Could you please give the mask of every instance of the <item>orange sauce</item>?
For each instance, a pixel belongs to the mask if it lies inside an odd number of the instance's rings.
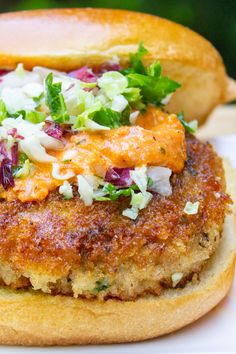
[[[168,115],[153,107],[149,107],[148,111],[143,115],[139,115],[135,126],[124,126],[113,130],[98,132],[81,132],[68,138],[67,142],[63,151],[50,151],[49,153],[56,157],[60,166],[62,174],[69,170],[73,171],[75,175],[84,173],[87,174],[93,174],[104,177],[106,172],[109,167],[135,167],[144,165],[161,166],[170,168],[174,172],[179,173],[183,169],[186,156],[185,131],[175,114]],[[35,164],[33,170],[27,178],[23,179],[15,179],[15,187],[7,191],[0,189],[0,197],[10,200],[18,199],[23,202],[27,201],[42,200],[46,198],[49,192],[63,184],[64,180],[58,180],[52,177],[52,165],[48,164]],[[73,149],[75,157],[68,161],[64,161],[64,153]],[[77,178],[73,177],[70,182],[75,182]]]

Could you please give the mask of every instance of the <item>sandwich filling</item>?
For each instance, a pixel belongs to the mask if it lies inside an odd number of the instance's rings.
[[[126,68],[120,67],[118,58],[99,67],[89,68],[85,66],[67,74],[41,67],[34,67],[32,71],[26,71],[20,63],[14,71],[8,72],[2,71],[0,79],[0,248],[0,278],[3,284],[16,288],[31,288],[51,293],[90,297],[130,299],[149,293],[160,294],[165,288],[183,286],[189,280],[198,278],[201,269],[218,245],[230,199],[225,192],[225,183],[222,163],[209,144],[203,144],[193,136],[197,127],[195,120],[189,123],[184,120],[183,114],[168,114],[163,108],[180,85],[164,76],[159,62],[155,62],[146,68],[141,60],[148,52],[141,43],[137,52],[130,56],[130,65]]]
[[[84,67],[67,74],[36,66],[31,72],[24,70],[23,65],[19,64],[15,71],[2,75],[0,85],[0,156],[1,160],[0,183],[0,198],[11,201],[17,199],[23,202],[44,200],[52,190],[59,189],[59,193],[66,199],[73,198],[72,186],[77,185],[80,196],[86,205],[91,205],[94,200],[101,201],[117,199],[122,195],[131,197],[130,209],[122,211],[125,216],[136,219],[139,210],[145,207],[153,197],[152,192],[157,192],[163,195],[171,195],[169,179],[173,172],[180,173],[186,160],[186,148],[184,126],[175,114],[167,115],[161,109],[173,93],[180,85],[164,76],[159,62],[155,62],[145,69],[141,59],[148,51],[140,44],[139,51],[131,56],[130,67],[122,70],[117,62],[112,62],[94,70]]]

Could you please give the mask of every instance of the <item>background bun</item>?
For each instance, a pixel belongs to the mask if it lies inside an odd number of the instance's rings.
[[[164,19],[150,15],[120,10],[98,9],[55,9],[53,10],[41,10],[10,13],[0,15],[0,68],[14,68],[18,62],[23,62],[26,68],[31,68],[36,65],[41,65],[64,71],[69,71],[86,64],[90,66],[97,65],[106,61],[117,55],[121,58],[121,63],[125,65],[129,58],[129,53],[136,51],[139,42],[143,41],[150,53],[147,59],[147,63],[156,59],[160,60],[163,66],[165,74],[181,83],[183,87],[174,94],[166,108],[171,112],[177,112],[184,111],[187,119],[198,119],[201,123],[209,113],[219,104],[236,98],[236,84],[227,78],[222,60],[219,54],[209,42],[189,29]]]

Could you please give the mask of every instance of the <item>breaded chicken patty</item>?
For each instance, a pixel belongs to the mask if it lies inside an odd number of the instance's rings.
[[[134,221],[122,216],[121,211],[128,206],[129,202],[126,198],[111,202],[95,202],[89,207],[85,206],[78,196],[66,202],[57,191],[51,193],[45,201],[23,203],[19,201],[9,202],[2,200],[0,204],[0,274],[2,283],[13,288],[31,288],[45,292],[66,294],[72,296],[130,299],[149,293],[160,295],[164,288],[185,286],[186,281],[197,279],[202,267],[217,248],[230,201],[225,192],[225,183],[222,162],[209,143],[202,143],[190,134],[187,138],[187,160],[184,170],[179,174],[173,174],[171,178],[172,194],[169,198],[155,194],[148,206],[140,212],[138,218]],[[187,202],[199,202],[198,211],[191,216],[184,211]]]

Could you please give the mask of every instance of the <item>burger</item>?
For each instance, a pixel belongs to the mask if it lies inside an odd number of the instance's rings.
[[[23,345],[56,345],[123,342],[143,340],[172,332],[196,320],[214,307],[227,293],[232,282],[235,256],[235,236],[233,202],[235,191],[233,171],[217,154],[209,143],[199,141],[195,136],[197,128],[217,105],[233,99],[236,95],[235,83],[227,77],[221,57],[210,43],[189,29],[161,18],[127,11],[103,9],[65,9],[18,12],[0,15],[0,280],[0,343]]]

